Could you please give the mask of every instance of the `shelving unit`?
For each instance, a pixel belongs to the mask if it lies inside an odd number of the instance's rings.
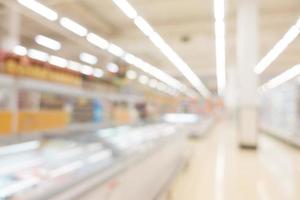
[[[144,101],[144,97],[142,97],[131,95],[124,95],[120,94],[116,95],[112,93],[105,93],[105,94],[89,89],[85,89],[73,86],[69,86],[64,84],[54,83],[46,81],[39,80],[35,80],[27,78],[14,77],[9,75],[0,75],[0,83],[6,83],[1,85],[2,88],[9,88],[9,108],[6,110],[15,111],[10,113],[12,119],[16,119],[21,111],[18,104],[19,104],[18,100],[20,91],[30,91],[38,93],[47,93],[51,94],[60,95],[74,99],[78,98],[83,98],[89,101],[103,101],[112,102],[116,100],[120,101],[124,101],[134,105],[135,103]],[[102,119],[105,121],[97,122],[93,122],[93,109],[89,108],[88,110],[83,110],[89,112],[88,114],[85,114],[82,109],[78,110],[77,114],[79,113],[83,116],[87,116],[87,119],[76,120],[72,121],[70,125],[74,125],[82,123],[82,125],[93,124],[100,126],[99,122],[100,123],[108,123],[104,120],[110,120],[108,119]],[[13,132],[17,132],[18,127],[16,121],[12,125]],[[58,128],[53,128],[53,130],[63,130],[67,127],[56,127]],[[37,131],[29,131],[33,133]],[[63,115],[64,111],[61,111]]]
[[[260,128],[265,131],[289,143],[296,145],[300,147],[300,133],[299,129],[300,109],[300,101],[299,84],[297,80],[293,80],[275,89],[268,91],[262,96],[261,101],[260,119],[261,123]]]

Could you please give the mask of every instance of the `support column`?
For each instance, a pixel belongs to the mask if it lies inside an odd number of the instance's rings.
[[[257,137],[258,133],[257,126],[257,111],[258,99],[256,89],[257,91],[257,76],[254,72],[254,68],[258,61],[258,0],[238,0],[237,15],[237,46],[238,88],[238,125],[239,143],[241,147],[252,148],[257,148]]]
[[[8,52],[12,52],[15,46],[19,45],[20,39],[20,15],[18,11],[13,7],[6,7],[5,14],[3,18],[5,25],[4,25],[6,33],[2,39],[1,42],[1,48],[6,51]],[[18,104],[19,93],[18,86],[18,82],[16,79],[11,87],[10,96],[10,98],[9,109],[12,114],[12,132],[17,135],[18,117],[18,111],[19,113]]]
[[[20,40],[20,15],[17,10],[17,9],[12,6],[13,7],[6,7],[4,16],[3,18],[4,26],[6,33],[2,39],[1,42],[1,48],[7,51],[12,51],[15,46],[19,44]]]

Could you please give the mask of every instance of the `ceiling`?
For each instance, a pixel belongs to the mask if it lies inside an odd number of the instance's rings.
[[[213,5],[213,0],[129,0],[141,16],[143,16],[164,39],[186,62],[211,90],[216,91],[215,55]],[[111,0],[39,0],[44,4],[57,11],[60,16],[66,16],[87,27],[90,31],[98,34],[121,47],[125,50],[136,55],[167,72],[185,83],[190,85],[171,63],[137,28],[119,9]],[[29,47],[33,47],[53,53],[34,44],[33,39],[37,34],[43,34],[62,42],[64,48],[56,54],[76,61],[80,52],[85,51],[97,55],[104,64],[115,58],[105,52],[95,48],[83,39],[62,28],[56,23],[45,20],[23,7],[19,7],[22,14],[21,31],[21,43]],[[300,0],[258,0],[260,5],[260,21],[259,28],[260,32],[259,51],[260,59],[264,56],[297,20],[300,12]],[[227,69],[236,68],[236,4],[236,0],[226,0],[226,51]],[[271,65],[267,72],[268,77],[277,74],[298,63],[298,54],[300,50],[300,37]],[[1,22],[1,37],[6,34],[7,24]],[[2,16],[6,11],[5,6],[0,6]],[[7,0],[0,0],[3,4],[7,4]]]

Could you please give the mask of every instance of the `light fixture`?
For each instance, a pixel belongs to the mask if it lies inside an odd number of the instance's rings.
[[[81,73],[86,75],[89,76],[93,74],[94,70],[94,68],[90,66],[86,65],[82,65],[80,71]]]
[[[291,80],[296,77],[300,75],[300,64],[299,64],[295,66],[286,71],[272,79],[266,83],[262,85],[259,89],[259,92],[264,92],[268,90],[273,89],[290,80]]]
[[[121,48],[113,44],[111,44],[103,38],[93,33],[88,34],[88,30],[84,27],[72,20],[66,17],[62,17],[59,22],[62,26],[76,34],[80,36],[86,36],[87,41],[100,48],[107,49],[109,53],[110,53],[116,56],[121,57],[130,64],[133,64],[134,60],[134,66],[142,70],[146,73],[151,75],[169,85],[175,89],[191,97],[195,97],[196,95],[195,91],[188,87],[171,76],[158,68],[151,65],[143,60],[123,51]],[[81,64],[74,62],[70,61],[67,67],[74,71],[78,71],[82,68]],[[33,0],[18,0],[22,3],[27,4],[30,8],[30,6],[37,7],[34,6],[37,2]],[[123,0],[119,1],[116,0],[115,3],[118,3],[129,6],[132,8],[125,0],[123,3]],[[134,14],[131,15],[133,20],[138,16]],[[156,33],[154,31],[152,37],[156,38],[155,37]],[[44,9],[38,9],[37,13],[38,12]],[[44,62],[48,59],[43,59]],[[43,14],[47,13],[47,10],[45,13],[41,13]],[[30,3],[33,2],[33,4]],[[25,53],[20,53],[23,54]]]
[[[124,51],[118,46],[114,44],[110,44],[108,48],[108,52],[109,52],[114,55],[118,57],[121,57],[124,53]]]
[[[114,3],[126,14],[128,18],[133,19],[135,19],[137,17],[137,13],[136,11],[127,1],[123,0],[113,0]]]
[[[68,61],[66,59],[56,56],[52,56],[54,55],[50,56],[49,61],[50,64],[63,68],[67,67]]]
[[[101,37],[93,33],[88,33],[87,37],[86,37],[89,42],[94,45],[102,49],[107,49],[109,45],[109,42]]]
[[[138,27],[152,42],[169,60],[187,79],[205,98],[209,97],[211,94],[210,92],[205,86],[199,78],[183,60],[183,59],[179,57],[175,51],[163,40],[159,34],[155,32],[155,31],[148,22],[147,22],[141,17],[136,14],[134,17],[130,16],[128,16],[128,7],[134,9],[128,2],[127,0],[113,0],[114,2],[129,18],[134,20],[134,22]]]
[[[64,17],[60,19],[60,23],[63,27],[76,34],[82,37],[86,36],[88,32],[86,28],[74,21],[66,17]]]
[[[134,64],[136,61],[136,57],[134,55],[127,53],[126,53],[123,58],[126,62],[130,64]]]
[[[166,87],[166,85],[160,82],[160,83],[157,84],[156,88],[161,91],[165,91],[164,90]]]
[[[218,20],[223,20],[225,17],[225,1],[223,0],[214,0],[214,18]]]
[[[206,98],[210,96],[211,94],[210,92],[202,82],[199,78],[183,60],[179,57],[175,51],[170,48],[160,36],[156,33],[155,33],[150,36],[150,39],[161,51],[174,65],[187,79],[193,86],[199,92]]]
[[[218,92],[219,96],[223,96],[225,91],[226,85],[226,53],[225,48],[226,50],[225,39],[225,24],[224,20],[225,16],[225,4],[224,0],[214,0],[214,7],[215,27],[215,38],[216,58],[216,71]]]
[[[177,89],[182,92],[191,93],[189,94],[193,93],[192,91],[188,91],[187,87],[183,84],[174,78],[164,72],[156,67],[153,66],[139,58],[138,58],[133,55],[128,53],[124,55],[123,59],[128,63],[133,65],[143,71],[164,82],[172,87]]]
[[[279,42],[274,46],[260,62],[256,65],[255,70],[254,68],[255,73],[260,74],[264,72],[274,61],[288,46],[291,43],[296,39],[300,32],[300,18],[299,18],[296,24],[292,26]]]
[[[147,76],[143,75],[142,75],[140,76],[139,77],[139,82],[142,84],[146,85],[148,83],[149,79]]]
[[[24,6],[40,15],[47,19],[51,21],[54,21],[58,19],[58,16],[56,12],[51,9],[40,3],[35,0],[18,0],[19,3]]]
[[[158,81],[155,79],[151,79],[149,82],[149,86],[152,88],[156,88],[158,84]]]
[[[37,35],[35,38],[35,42],[40,45],[53,50],[57,51],[61,49],[61,43],[55,40],[45,36],[41,35]]]
[[[117,64],[113,63],[109,63],[106,67],[109,72],[113,73],[117,73],[119,70],[119,66]]]
[[[100,68],[95,68],[93,74],[95,77],[99,78],[103,77],[104,73],[103,70],[99,69]]]
[[[81,64],[77,62],[73,61],[69,61],[67,67],[68,69],[79,72],[81,67]]]
[[[95,65],[98,61],[97,57],[88,53],[82,52],[79,57],[81,61],[91,65]]]
[[[126,77],[130,80],[135,80],[137,77],[137,73],[136,72],[132,70],[128,70],[126,73]]]
[[[134,21],[135,25],[147,36],[151,36],[153,33],[154,32],[152,28],[146,20],[141,17],[140,16],[134,19]]]
[[[25,56],[27,53],[27,48],[26,48],[22,46],[18,45],[14,47],[13,52],[18,55],[23,56]]]
[[[29,49],[28,54],[29,57],[34,59],[37,60],[45,62],[48,60],[49,56],[47,53],[34,49]]]

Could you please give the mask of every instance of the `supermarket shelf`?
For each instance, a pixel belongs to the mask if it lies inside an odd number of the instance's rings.
[[[300,148],[300,138],[292,135],[286,131],[282,130],[280,130],[273,128],[272,127],[265,124],[261,125],[260,126],[260,130],[268,134],[289,144],[296,147]]]
[[[24,89],[29,89],[39,91],[50,92],[58,94],[62,94],[70,96],[77,96],[75,97],[81,96],[89,98],[105,98],[111,100],[121,100],[119,101],[125,100],[123,101],[137,102],[143,100],[143,97],[134,95],[120,94],[106,93],[104,94],[97,91],[94,91],[90,89],[84,89],[70,85],[55,83],[47,81],[30,79],[31,78],[19,78],[21,77],[16,78],[10,75],[0,75],[0,84],[4,86],[9,86],[15,83],[17,87],[17,88]]]

